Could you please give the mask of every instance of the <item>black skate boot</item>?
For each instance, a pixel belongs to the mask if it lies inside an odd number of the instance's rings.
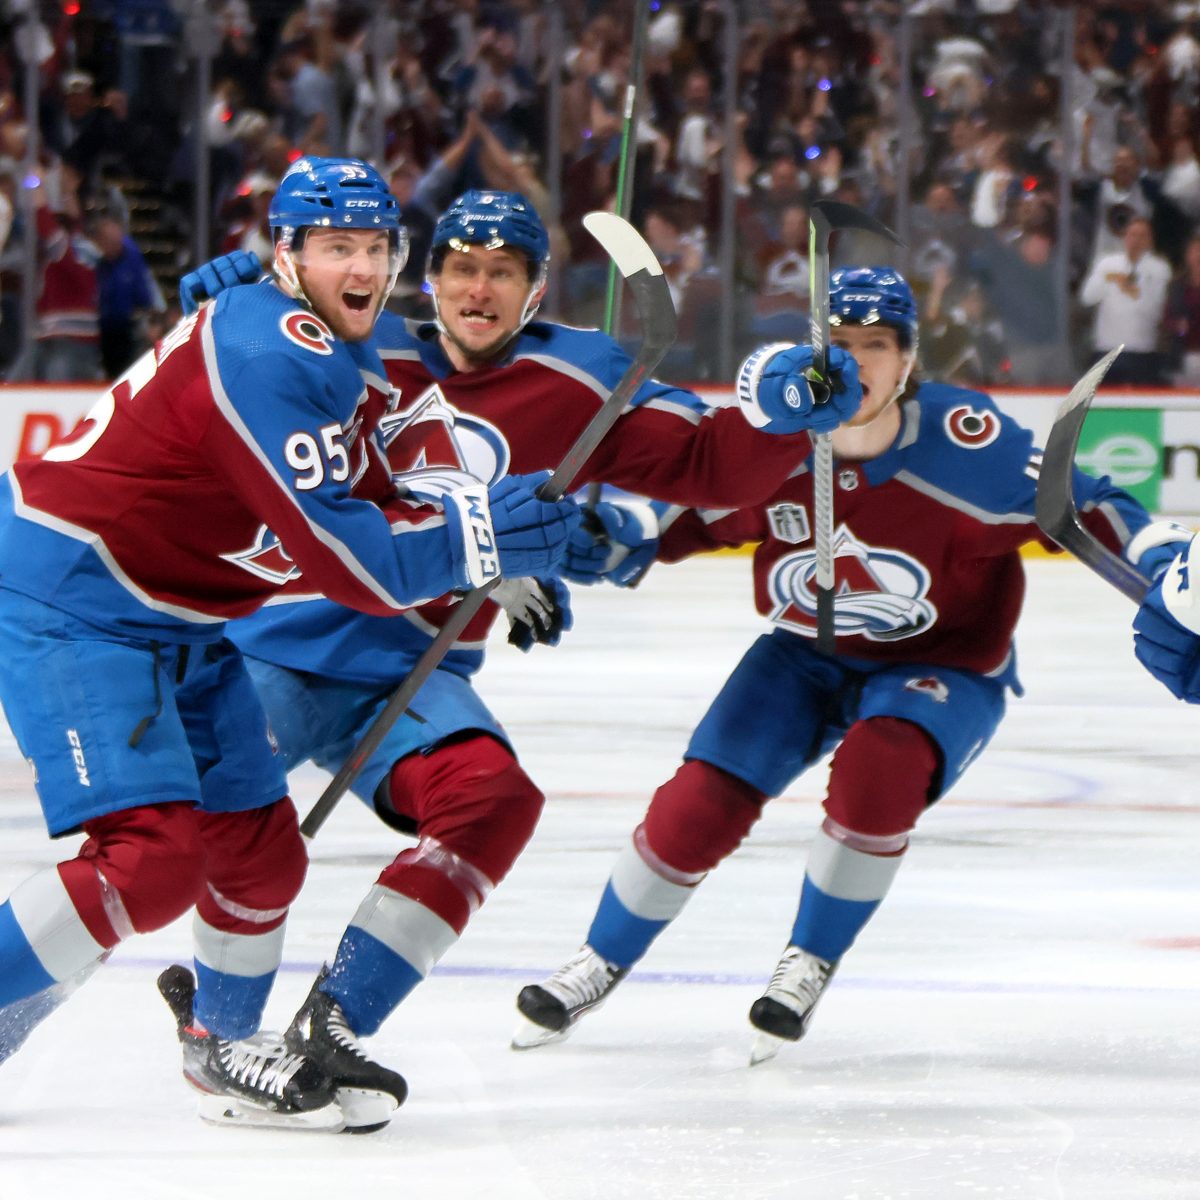
[[[787,947],[763,996],[756,1000],[750,1010],[749,1019],[759,1032],[751,1051],[751,1066],[775,1056],[784,1041],[799,1041],[806,1033],[816,1006],[838,965],[817,957],[792,944]]]
[[[346,1133],[368,1133],[384,1128],[407,1096],[407,1083],[400,1074],[372,1060],[363,1050],[336,999],[322,990],[320,985],[328,977],[328,967],[323,967],[306,1000],[289,1027],[286,1036],[289,1047],[320,1067],[333,1081],[339,1106],[343,1113]]]
[[[330,1131],[339,1131],[345,1123],[336,1101],[332,1081],[316,1064],[289,1050],[280,1035],[266,1033],[241,1041],[229,1041],[196,1030],[193,1025],[194,978],[189,970],[176,964],[164,970],[157,980],[159,991],[172,1009],[183,1051],[183,1075],[200,1094],[199,1113],[204,1120],[219,1124]]]
[[[517,1001],[518,1010],[525,1019],[513,1034],[512,1049],[527,1049],[563,1040],[581,1016],[601,1004],[629,971],[602,958],[586,944],[577,954],[541,984],[527,986],[520,991]]]

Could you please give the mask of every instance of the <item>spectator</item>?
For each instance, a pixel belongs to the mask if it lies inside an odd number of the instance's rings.
[[[99,332],[101,365],[106,378],[113,379],[121,375],[145,347],[138,338],[138,322],[147,310],[161,311],[166,305],[139,249],[119,219],[110,214],[101,214],[92,221],[91,234],[100,256],[96,268],[98,291]]]
[[[1193,225],[1200,217],[1200,159],[1197,154],[1197,143],[1193,111],[1190,105],[1175,102],[1168,111],[1166,127],[1164,165],[1161,183],[1163,195],[1170,200],[1189,225]]]
[[[96,247],[82,236],[78,173],[63,165],[58,200],[52,206],[45,183],[32,189],[39,248],[40,279],[35,309],[34,337],[26,346],[10,374],[10,379],[49,382],[82,382],[100,379],[98,288],[96,266],[98,255]]]
[[[1193,235],[1185,248],[1183,265],[1171,281],[1165,307],[1165,323],[1172,351],[1172,357],[1178,361],[1178,370],[1173,379],[1174,386],[1200,387],[1200,235]]]
[[[1093,206],[1094,236],[1092,263],[1122,250],[1124,231],[1131,217],[1138,216],[1149,219],[1153,217],[1156,188],[1150,177],[1143,172],[1140,158],[1135,150],[1126,145],[1116,149],[1113,155],[1110,173],[1100,182]]]
[[[908,278],[921,284],[929,284],[937,267],[945,267],[952,276],[964,265],[973,234],[973,227],[964,212],[954,189],[946,181],[937,180],[929,186],[924,201],[912,209],[910,240],[912,248],[912,267]]]
[[[1017,385],[1041,385],[1065,382],[1075,374],[1068,347],[1066,331],[1061,328],[1053,239],[1048,229],[1034,225],[1020,231],[1015,240],[1003,241],[993,234],[970,258],[974,273],[984,286],[989,309],[1000,322],[1010,361],[1009,380]]]
[[[1086,306],[1096,308],[1093,340],[1096,351],[1102,354],[1123,343],[1126,349],[1109,370],[1107,382],[1146,385],[1165,385],[1164,358],[1158,347],[1171,271],[1166,261],[1153,252],[1153,236],[1150,222],[1146,218],[1134,216],[1128,221],[1123,234],[1123,249],[1098,260],[1082,286],[1080,300]]]
[[[702,202],[706,200],[710,172],[716,169],[721,142],[712,109],[711,81],[703,69],[694,69],[688,72],[683,88],[684,114],[679,123],[673,147],[673,154],[676,168],[673,183],[674,195],[684,199]]]
[[[278,178],[257,170],[241,181],[223,210],[227,224],[226,233],[220,245],[220,253],[228,253],[237,250],[255,253],[263,264],[271,262],[273,251],[268,220],[269,201],[278,185]]]
[[[42,131],[48,149],[70,165],[79,174],[85,197],[94,181],[100,162],[105,156],[122,154],[130,147],[122,135],[125,125],[126,100],[123,93],[110,92],[103,103],[96,103],[93,77],[86,72],[70,71],[62,77],[63,102],[60,109],[51,108],[44,114]]]
[[[937,266],[933,272],[922,315],[920,341],[922,366],[929,375],[963,387],[982,388],[1007,381],[1008,356],[1006,352],[1002,322],[990,311],[986,292],[977,280],[969,280],[954,289],[950,272],[945,266]]]
[[[1018,171],[1016,143],[1009,136],[991,132],[983,140],[980,150],[980,171],[975,179],[971,194],[970,211],[971,222],[978,228],[988,229],[1007,225],[1013,217],[1014,207],[1021,191],[1021,181]]]
[[[771,341],[803,340],[803,330],[807,328],[809,300],[808,231],[808,212],[801,204],[784,207],[780,215],[780,239],[766,245],[758,257],[758,285],[750,331],[756,345]]]
[[[508,150],[529,150],[533,144],[534,122],[532,106],[536,93],[536,81],[517,60],[517,43],[515,35],[502,25],[487,23],[479,30],[470,58],[456,73],[451,84],[452,93],[461,115],[474,108]]]

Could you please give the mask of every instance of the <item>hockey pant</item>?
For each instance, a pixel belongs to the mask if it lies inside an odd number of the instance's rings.
[[[929,801],[939,757],[928,734],[910,722],[882,716],[856,722],[848,731],[831,764],[825,819],[811,850],[791,942],[831,962],[840,958],[877,908],[896,875],[914,823]],[[760,814],[767,797],[746,782],[702,760],[690,759],[655,793],[644,820],[616,861],[586,940],[604,959],[626,968],[640,960],[661,931],[678,915],[703,877],[738,846]]]
[[[254,1034],[280,961],[286,914],[303,881],[307,859],[293,804],[286,797],[270,806],[238,813],[206,813],[186,803],[134,807],[98,817],[84,824],[88,837],[76,857],[26,879],[0,909],[0,1058],[5,1057],[4,1024],[19,1010],[36,1018],[13,1022],[21,1039],[118,943],[132,934],[160,929],[195,906],[196,1021],[212,1032],[230,1040]]]
[[[338,1001],[356,1035],[371,1035],[460,937],[470,917],[507,873],[533,833],[545,799],[504,745],[487,736],[471,735],[442,743],[428,753],[413,752],[394,765],[388,779],[388,802],[396,814],[415,823],[419,843],[401,853],[382,873],[360,905],[343,936],[323,989]]]

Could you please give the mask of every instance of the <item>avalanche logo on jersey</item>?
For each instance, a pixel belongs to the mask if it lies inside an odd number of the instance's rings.
[[[905,689],[911,691],[928,695],[937,703],[946,703],[949,696],[949,688],[942,680],[935,676],[909,679],[904,685]]]
[[[302,574],[300,569],[287,553],[279,539],[267,526],[259,527],[255,545],[245,550],[221,555],[224,559],[279,587]]]
[[[977,409],[967,405],[959,405],[949,410],[944,419],[946,432],[954,443],[968,449],[978,449],[990,445],[1000,434],[1002,427],[999,417],[994,413],[986,409]]]
[[[835,631],[838,636],[862,636],[872,641],[887,642],[915,636],[928,630],[937,618],[937,608],[926,599],[931,575],[919,561],[899,550],[869,546],[857,539],[845,525],[840,525],[833,538]],[[815,550],[809,549],[784,556],[773,565],[766,584],[774,605],[769,620],[806,636],[815,637],[817,611]]]
[[[387,449],[392,471],[397,474],[437,466],[457,467],[485,482],[492,483],[508,472],[511,459],[508,443],[500,429],[484,419],[456,408],[448,402],[437,384],[433,384],[405,408],[398,407],[380,420],[379,433]]]
[[[294,311],[281,318],[280,325],[283,333],[290,341],[304,349],[323,355],[332,355],[334,335],[327,325],[310,312]]]

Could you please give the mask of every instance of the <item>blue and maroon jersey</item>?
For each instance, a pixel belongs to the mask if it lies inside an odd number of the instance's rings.
[[[39,459],[17,463],[0,481],[0,586],[30,595],[108,630],[180,641],[219,639],[225,620],[246,615],[303,573],[305,586],[382,617],[455,588],[448,529],[441,511],[397,496],[376,427],[391,403],[390,391],[374,349],[340,343],[321,321],[273,286],[232,288],[178,326],[107,391],[79,427]]]
[[[406,321],[385,312],[373,339],[400,400],[379,426],[396,474],[443,465],[462,469],[490,484],[505,474],[555,468],[613,390],[631,359],[607,334],[535,321],[522,330],[502,364],[466,373],[456,372],[440,347],[435,325]],[[764,502],[811,450],[807,434],[775,436],[751,428],[737,408],[710,410],[695,394],[651,379],[644,384],[580,472],[573,486],[598,480],[678,505],[743,506]],[[445,603],[426,606],[394,622],[348,612],[312,596],[302,603],[287,595],[230,631],[245,652],[273,663],[346,680],[385,685],[403,677],[446,617]],[[478,669],[496,605],[486,603],[445,661],[446,668],[467,675]]]
[[[923,383],[902,408],[902,427],[893,445],[882,456],[863,462],[836,462],[834,476],[834,543],[836,646],[838,655],[869,662],[918,662],[965,669],[1012,679],[1012,634],[1022,606],[1025,582],[1019,547],[1034,540],[1054,549],[1035,524],[1034,509],[1041,454],[1028,431],[1000,412],[987,395],[943,384]],[[754,591],[757,610],[778,628],[815,639],[817,606],[812,532],[813,478],[809,459],[767,501],[717,511],[692,508],[674,516],[662,536],[657,557],[669,563],[706,550],[755,543]],[[1139,503],[1107,481],[1076,470],[1073,484],[1077,505],[1089,530],[1117,553],[1151,519]]]

